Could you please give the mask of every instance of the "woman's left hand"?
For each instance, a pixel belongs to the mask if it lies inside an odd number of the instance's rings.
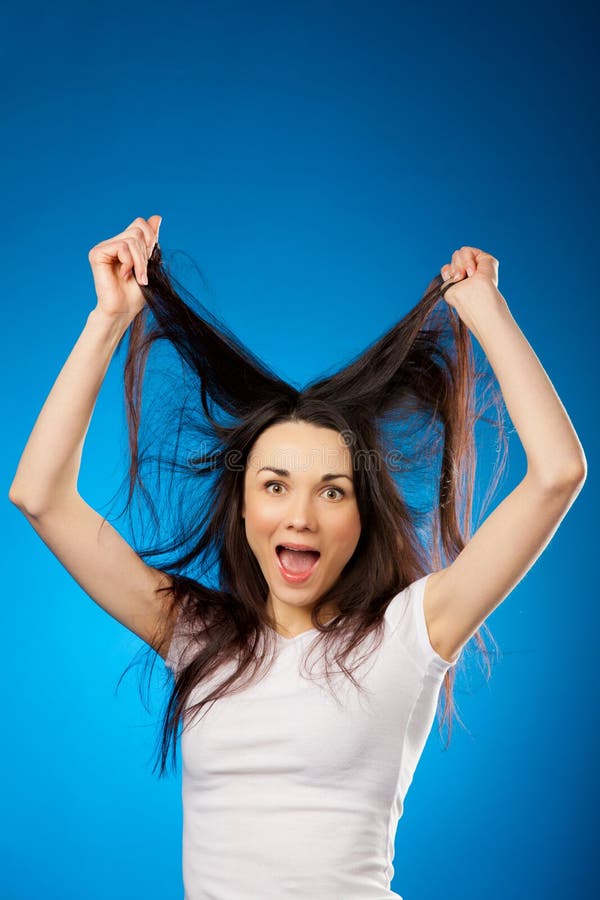
[[[485,314],[485,305],[491,301],[494,306],[500,300],[504,306],[505,301],[498,289],[498,275],[499,261],[491,255],[479,249],[465,246],[453,253],[451,264],[444,265],[440,270],[444,283],[442,287],[443,299],[456,310],[462,320],[478,338],[476,319]]]
[[[464,246],[452,254],[452,262],[443,266],[440,271],[444,282],[454,281],[456,286],[445,289],[444,297],[452,307],[464,297],[472,296],[475,291],[484,287],[498,289],[498,275],[499,261],[488,253],[473,247]]]

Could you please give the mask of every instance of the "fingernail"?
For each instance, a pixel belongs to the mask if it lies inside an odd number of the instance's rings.
[[[467,273],[470,278],[474,273],[474,269],[472,267],[468,267],[467,269]]]

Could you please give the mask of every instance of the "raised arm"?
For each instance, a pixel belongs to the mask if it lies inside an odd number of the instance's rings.
[[[89,253],[98,300],[42,407],[19,462],[8,497],[22,512],[44,542],[90,597],[111,615],[146,641],[155,645],[155,636],[160,633],[165,637],[155,648],[165,656],[170,636],[169,623],[166,618],[167,593],[156,593],[156,589],[169,584],[168,576],[144,562],[114,528],[83,500],[77,489],[83,446],[100,388],[118,343],[145,302],[138,283],[147,283],[146,271],[147,261],[156,242],[160,217],[154,216],[147,221],[139,217],[120,234],[95,246]]]
[[[526,454],[527,470],[522,480],[483,522],[454,561],[428,579],[423,603],[432,643],[443,657],[453,661],[467,641],[524,576],[547,546],[585,481],[587,469],[585,454],[568,415],[543,367],[512,315],[504,298],[497,288],[498,260],[475,248],[463,247],[453,255],[453,265],[442,267],[442,273],[454,270],[454,279],[468,278],[447,288],[445,297],[480,343],[496,375],[510,416]]]

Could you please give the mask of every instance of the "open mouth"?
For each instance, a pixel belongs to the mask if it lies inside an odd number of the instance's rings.
[[[281,545],[277,545],[276,550],[280,571],[286,580],[293,583],[301,582],[307,580],[312,574],[318,565],[320,557],[320,552],[315,550],[297,550]]]

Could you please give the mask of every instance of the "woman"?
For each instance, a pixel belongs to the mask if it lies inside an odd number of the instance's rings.
[[[187,898],[390,898],[394,836],[406,794],[430,729],[443,685],[450,710],[454,670],[463,648],[472,637],[484,648],[478,629],[538,559],[587,477],[584,452],[560,400],[498,289],[498,260],[475,247],[457,249],[414,309],[343,370],[297,390],[275,375],[204,311],[201,317],[176,292],[158,246],[159,216],[135,219],[124,231],[89,251],[98,301],[43,407],[19,463],[9,496],[89,596],[161,655],[176,676],[164,719],[160,775],[182,721],[184,829],[183,872]],[[128,508],[138,483],[166,537],[163,548],[137,552],[77,494],[77,481],[83,444],[100,386],[113,354],[127,331],[129,335],[125,380],[131,454]],[[484,373],[476,369],[470,333],[486,354],[507,409],[527,456],[527,473],[471,535],[475,452],[474,425],[484,417],[476,406]],[[140,475],[141,388],[149,349],[160,337],[168,340],[194,380],[190,414],[187,399],[175,417],[161,412],[159,471],[174,434],[167,513],[181,515],[179,524],[165,526]],[[161,568],[148,565],[141,557],[182,551]],[[324,668],[305,665],[320,647]],[[208,585],[211,558],[216,568],[216,586]],[[173,474],[181,474],[179,504]]]

